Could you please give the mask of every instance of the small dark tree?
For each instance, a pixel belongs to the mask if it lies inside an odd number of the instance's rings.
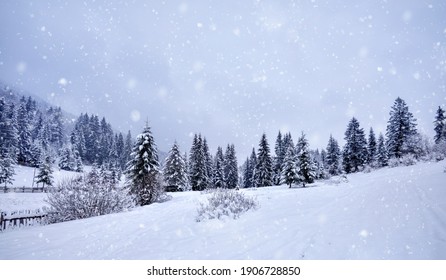
[[[369,166],[373,166],[375,165],[375,161],[377,150],[377,144],[375,134],[372,128],[370,128],[369,136],[368,140],[367,155],[367,164],[371,165]]]
[[[383,167],[388,165],[388,156],[384,139],[384,136],[380,133],[379,137],[378,138],[377,151],[375,160],[376,162],[377,167]]]
[[[346,143],[343,150],[343,161],[344,169],[347,173],[359,171],[363,166],[366,161],[367,157],[367,145],[364,132],[356,118],[352,118],[348,125],[347,129],[345,133],[345,139]]]
[[[48,186],[52,186],[53,184],[53,179],[52,172],[53,174],[52,166],[52,162],[51,157],[47,155],[48,156],[44,156],[44,159],[39,168],[38,174],[37,174],[36,178],[36,182],[37,184],[42,183],[42,188],[44,188],[46,184]]]
[[[273,178],[272,159],[271,159],[269,146],[265,132],[260,139],[258,154],[257,158],[257,162],[254,175],[255,179],[255,185],[258,187],[271,186],[273,182],[272,180]]]
[[[337,175],[341,172],[340,167],[341,152],[338,143],[333,137],[331,134],[327,145],[326,166],[330,175]]]
[[[224,157],[222,148],[219,146],[216,153],[214,160],[213,177],[213,186],[216,188],[224,188],[225,186],[224,171]]]

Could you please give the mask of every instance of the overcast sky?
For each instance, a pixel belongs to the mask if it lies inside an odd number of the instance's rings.
[[[446,1],[345,1],[109,1],[22,1],[6,0],[0,2],[0,81],[35,94],[77,115],[84,111],[106,117],[116,129],[125,132],[130,128],[135,136],[148,120],[159,148],[167,152],[176,138],[183,151],[189,151],[193,133],[201,132],[208,140],[212,154],[218,145],[235,144],[240,165],[253,146],[257,147],[262,133],[266,132],[272,149],[279,130],[292,133],[295,141],[303,130],[307,135],[312,149],[326,147],[330,133],[342,143],[348,121],[355,116],[367,133],[371,125],[378,132],[385,132],[390,107],[398,96],[404,99],[418,121],[419,130],[433,137],[433,118],[439,105],[446,107]]]

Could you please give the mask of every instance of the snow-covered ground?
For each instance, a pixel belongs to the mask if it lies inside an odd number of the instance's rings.
[[[246,213],[236,220],[210,220],[202,222],[195,222],[197,203],[205,199],[207,195],[196,192],[173,193],[170,201],[138,208],[128,212],[51,225],[26,228],[0,233],[0,259],[446,259],[446,173],[443,172],[446,162],[421,163],[414,166],[383,169],[366,174],[362,173],[349,175],[347,183],[318,182],[307,188],[289,188],[285,186],[243,190],[248,195],[256,196],[261,208]]]

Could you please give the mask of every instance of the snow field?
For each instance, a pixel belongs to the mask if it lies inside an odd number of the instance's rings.
[[[255,196],[260,205],[259,210],[245,212],[239,219],[210,220],[201,222],[195,222],[199,201],[205,201],[208,194],[196,192],[172,193],[172,199],[164,203],[157,203],[127,212],[44,226],[26,228],[0,234],[0,259],[200,259],[446,259],[446,173],[442,172],[446,161],[435,163],[420,163],[414,166],[381,169],[370,173],[360,173],[348,175],[348,182],[336,184],[326,181],[319,181],[306,188],[282,186],[240,190],[251,196]]]

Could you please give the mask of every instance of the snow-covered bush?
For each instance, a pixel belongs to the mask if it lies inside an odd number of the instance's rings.
[[[417,161],[414,155],[410,154],[409,154],[407,155],[406,155],[402,157],[401,157],[400,161],[403,166],[408,166],[416,164]]]
[[[369,165],[365,165],[363,169],[363,173],[369,173],[374,169]]]
[[[413,165],[417,163],[417,161],[414,155],[410,154],[408,154],[400,158],[393,157],[389,159],[388,163],[389,167],[408,166]]]
[[[198,210],[197,208],[198,214],[196,218],[198,222],[209,219],[220,219],[226,216],[231,218],[236,219],[243,213],[251,209],[257,209],[259,205],[257,201],[254,198],[245,196],[242,192],[234,190],[226,189],[217,189],[212,193],[208,199],[207,203],[200,203]]]
[[[75,178],[63,180],[48,195],[46,201],[50,206],[48,210],[48,219],[50,223],[62,222],[66,221],[86,218],[96,216],[124,211],[134,206],[131,197],[126,189],[117,187],[112,184],[100,182],[92,183],[91,178],[79,176]]]

